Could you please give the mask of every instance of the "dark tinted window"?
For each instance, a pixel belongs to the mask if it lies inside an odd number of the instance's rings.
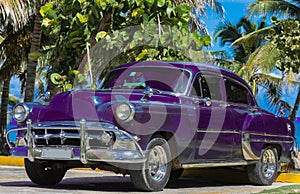
[[[197,97],[202,97],[201,95],[200,86],[199,77],[198,75],[193,84],[193,85],[192,89],[190,93],[190,96]]]
[[[212,75],[206,75],[202,76],[197,76],[193,84],[193,87],[190,94],[192,96],[196,96],[202,98],[208,97],[215,100],[220,100],[222,99],[221,95],[220,84],[220,77]]]
[[[204,78],[201,82],[202,87],[203,85],[203,93],[204,97],[209,97],[214,100],[222,100],[222,98],[220,86],[221,82],[220,83],[221,78],[219,76],[213,75],[204,75],[205,80]]]
[[[248,104],[248,90],[243,86],[233,81],[226,79],[225,80],[225,86],[226,90],[227,100],[229,102],[237,103]]]

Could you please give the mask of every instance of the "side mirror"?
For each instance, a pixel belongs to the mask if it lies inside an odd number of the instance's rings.
[[[153,92],[154,93],[152,88],[148,86],[147,86],[145,90],[144,91],[144,95],[148,97],[149,97],[153,96]]]
[[[147,86],[144,91],[144,95],[141,100],[142,101],[144,101],[148,98],[152,96],[153,96],[154,93],[152,88],[148,86]]]

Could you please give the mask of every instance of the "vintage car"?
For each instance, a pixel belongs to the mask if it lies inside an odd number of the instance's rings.
[[[52,185],[60,182],[69,168],[80,167],[97,168],[124,174],[129,174],[135,187],[142,190],[151,191],[158,191],[163,189],[169,180],[177,178],[185,168],[218,167],[237,167],[246,171],[251,182],[256,185],[271,185],[276,178],[281,164],[291,164],[295,154],[295,128],[293,122],[276,116],[259,108],[249,86],[245,81],[230,71],[214,66],[189,62],[150,61],[125,64],[111,70],[102,80],[97,90],[80,89],[61,93],[53,97],[49,104],[35,103],[22,103],[15,106],[13,111],[14,117],[18,122],[18,128],[8,132],[7,137],[12,131],[17,131],[16,143],[9,143],[11,156],[25,158],[25,166],[28,177],[36,184],[45,185]]]

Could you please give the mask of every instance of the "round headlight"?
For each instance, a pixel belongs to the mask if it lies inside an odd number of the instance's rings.
[[[29,113],[29,109],[26,105],[22,104],[18,104],[20,105],[16,105],[14,108],[13,112],[13,116],[17,122],[21,122],[25,121]]]
[[[119,120],[129,122],[127,121],[131,121],[133,119],[135,112],[134,107],[130,104],[126,103],[123,103],[119,104],[116,108],[116,116]]]

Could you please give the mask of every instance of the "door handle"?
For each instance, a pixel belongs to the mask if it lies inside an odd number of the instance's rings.
[[[204,97],[206,98],[199,98],[194,100],[194,103],[198,104],[202,104],[202,103],[206,105],[204,106],[210,107],[212,103],[211,99],[208,97]]]
[[[220,104],[220,107],[225,108],[226,108],[230,105],[228,104]]]

